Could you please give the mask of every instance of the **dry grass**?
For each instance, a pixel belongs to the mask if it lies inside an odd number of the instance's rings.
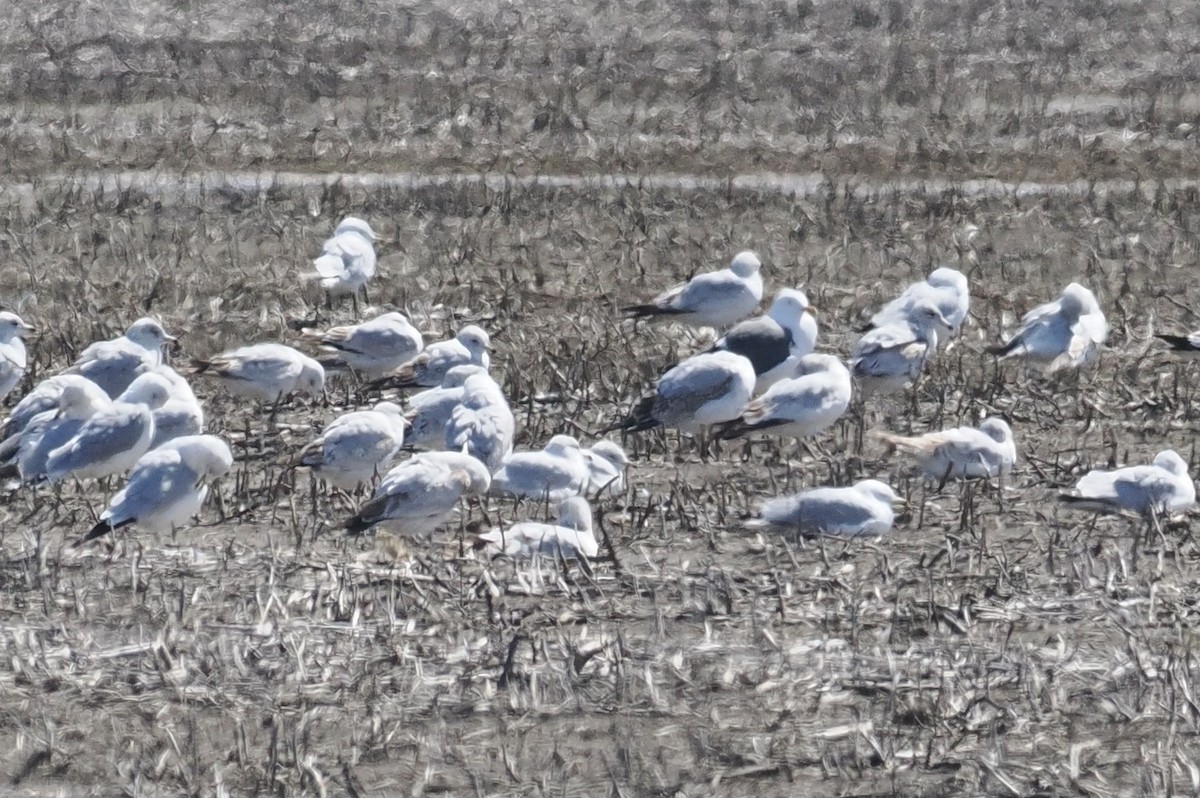
[[[704,465],[670,434],[626,441],[638,459],[633,493],[603,507],[608,553],[592,569],[535,573],[462,555],[455,528],[399,563],[337,533],[350,508],[321,494],[314,513],[307,475],[286,471],[287,458],[339,409],[296,405],[266,434],[257,415],[202,386],[214,431],[233,442],[239,462],[201,524],[171,540],[130,532],[114,550],[66,548],[107,499],[95,489],[0,497],[0,777],[12,795],[379,795],[383,794],[1158,795],[1200,791],[1194,624],[1200,551],[1188,520],[1147,541],[1126,521],[1091,522],[1057,510],[1051,497],[1090,466],[1139,460],[1170,444],[1196,465],[1194,373],[1157,352],[1150,333],[1198,326],[1196,190],[1152,178],[1196,178],[1186,71],[1196,28],[1191,5],[1105,3],[1059,27],[1057,4],[800,4],[691,4],[438,8],[308,6],[288,12],[251,6],[189,34],[186,19],[210,19],[186,4],[123,9],[151,25],[139,31],[93,7],[35,10],[4,35],[7,170],[29,180],[28,194],[0,210],[0,299],[48,330],[34,350],[36,380],[145,311],[158,312],[196,355],[248,340],[289,339],[319,304],[295,279],[337,217],[353,208],[384,234],[375,302],[402,307],[435,334],[478,318],[493,332],[498,373],[517,411],[521,445],[540,444],[556,430],[595,430],[692,345],[661,329],[620,326],[615,308],[751,245],[763,255],[769,286],[801,285],[821,311],[823,348],[846,353],[862,311],[941,262],[970,273],[977,318],[917,390],[915,421],[905,399],[881,405],[881,425],[922,430],[1001,411],[1012,420],[1023,461],[1010,489],[925,490],[902,463],[854,449],[846,426],[817,441],[817,458],[763,444]],[[466,170],[490,166],[517,171],[603,172],[663,167],[720,176],[739,169],[827,170],[829,190],[809,195],[637,187],[448,184],[366,190],[352,183],[280,183],[262,191],[209,189],[175,202],[140,190],[73,189],[51,175],[90,169]],[[906,493],[912,508],[890,540],[803,546],[747,536],[738,521],[762,495],[878,474]],[[1035,381],[980,354],[1014,316],[1074,278],[1096,289],[1114,327],[1110,352],[1077,380]],[[1134,188],[977,196],[958,190],[855,190],[897,176],[988,174],[1037,181],[1142,176]],[[1117,96],[1115,110],[1058,112],[1051,99],[1072,94]],[[338,406],[362,400],[349,385],[334,392]]]

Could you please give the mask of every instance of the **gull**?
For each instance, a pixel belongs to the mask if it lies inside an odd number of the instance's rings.
[[[578,440],[570,435],[554,435],[542,450],[512,453],[493,475],[489,493],[547,500],[557,505],[569,497],[581,495],[588,487],[590,470]]]
[[[146,317],[133,322],[122,337],[111,340],[96,342],[85,348],[72,366],[65,370],[65,374],[77,374],[91,380],[102,388],[113,399],[121,394],[143,369],[161,365],[163,355],[162,348],[169,342],[178,340],[166,332],[158,320]]]
[[[295,392],[302,392],[314,398],[323,396],[325,375],[323,367],[314,359],[290,347],[276,343],[265,343],[240,347],[206,359],[194,359],[195,373],[217,377],[231,394],[278,405],[285,397]]]
[[[125,473],[149,450],[154,433],[153,410],[164,405],[170,395],[170,383],[161,375],[149,373],[138,377],[119,398],[87,419],[71,439],[48,454],[45,476],[49,482],[58,482],[70,476],[78,480],[92,478],[98,479]]]
[[[576,496],[563,500],[559,506],[557,522],[553,524],[529,521],[516,523],[506,528],[495,528],[478,536],[480,547],[485,548],[492,556],[504,555],[514,558],[531,558],[540,556],[566,560],[593,558],[599,553],[599,547],[593,531],[591,507],[585,498]]]
[[[27,333],[36,331],[34,327],[26,323],[15,313],[5,311],[0,313],[0,402],[6,397],[20,381],[26,371],[27,357],[23,336]]]
[[[72,374],[52,376],[38,383],[14,408],[0,428],[0,462],[8,461],[15,450],[15,444],[33,419],[41,414],[58,409],[63,391],[67,385],[75,385],[98,402],[103,399],[105,405],[110,397],[89,379]]]
[[[170,396],[164,404],[153,411],[155,423],[154,436],[151,443],[151,450],[175,438],[202,434],[204,427],[204,416],[202,404],[196,396],[187,380],[171,367],[164,364],[144,371],[143,373],[155,373],[166,379],[170,388]]]
[[[372,409],[347,413],[339,417],[328,425],[319,437],[304,447],[299,456],[299,464],[314,469],[322,479],[335,487],[345,490],[353,489],[372,480],[399,452],[404,442],[404,431],[406,424],[401,407],[391,402],[384,401],[376,404]]]
[[[1013,467],[1017,456],[1012,430],[1005,421],[997,417],[989,417],[977,427],[962,427],[908,437],[884,432],[874,433],[886,444],[914,455],[926,479],[944,482],[950,479],[989,478],[1007,475]]]
[[[763,289],[760,260],[753,251],[744,251],[737,254],[726,269],[696,275],[687,283],[675,287],[657,296],[651,303],[626,307],[622,310],[633,318],[653,318],[666,319],[697,327],[726,328],[745,318],[757,308],[762,299]]]
[[[54,395],[51,403],[43,405],[46,409],[34,415],[20,430],[9,437],[3,445],[7,450],[14,441],[17,448],[5,456],[9,465],[15,465],[21,480],[25,482],[38,482],[47,477],[47,460],[52,452],[72,439],[84,424],[97,413],[111,406],[112,401],[102,389],[87,379],[76,375],[59,375],[39,384],[38,390],[46,389],[43,398],[50,396],[48,383],[53,382]]]
[[[893,505],[903,503],[891,487],[875,479],[858,481],[851,487],[823,487],[765,501],[760,508],[760,517],[747,523],[750,528],[760,529],[769,527],[797,531],[803,536],[821,535],[842,536],[877,536],[890,532],[894,519]]]
[[[424,346],[422,334],[411,324],[402,312],[389,312],[362,324],[334,327],[323,331],[308,329],[301,331],[304,339],[320,346],[322,350],[332,354],[331,362],[324,365],[343,365],[371,380],[378,379],[408,363],[420,354]]]
[[[1174,450],[1164,450],[1156,455],[1151,465],[1129,466],[1111,471],[1091,470],[1076,483],[1076,495],[1061,494],[1059,498],[1070,507],[1101,513],[1114,513],[1127,512],[1150,518],[1181,513],[1194,505],[1196,496],[1194,484],[1188,472],[1187,463]]]
[[[367,222],[357,217],[348,216],[339,223],[332,237],[323,242],[321,255],[312,262],[316,271],[303,275],[306,280],[318,280],[330,303],[333,296],[351,294],[356,314],[358,309],[357,294],[361,289],[365,301],[369,302],[366,289],[367,282],[376,274],[376,254],[372,243],[377,237]]]
[[[778,292],[766,315],[740,322],[715,343],[709,351],[729,351],[743,356],[750,360],[757,376],[755,394],[761,394],[781,379],[792,373],[796,359],[813,352],[818,332],[818,326],[807,297],[803,291],[785,288]]]
[[[594,497],[603,494],[618,496],[625,492],[625,472],[631,461],[621,446],[608,440],[601,440],[582,452],[587,464],[589,473],[586,493]]]
[[[988,349],[1001,358],[1020,357],[1049,372],[1082,366],[1094,358],[1107,337],[1108,326],[1103,313],[1091,291],[1076,283],[1071,283],[1063,291],[1059,299],[1036,307],[1023,317],[1021,327],[1004,345]]]
[[[1168,344],[1173,352],[1186,357],[1193,358],[1200,356],[1200,330],[1183,335],[1160,334],[1155,336]]]
[[[454,409],[462,403],[464,391],[463,386],[468,377],[478,374],[487,375],[487,370],[481,366],[464,365],[454,367],[447,371],[439,387],[428,389],[408,398],[409,412],[407,416],[411,427],[405,441],[410,448],[432,450],[443,450],[445,446],[445,430]]]
[[[927,361],[937,351],[940,330],[948,330],[949,324],[936,305],[928,299],[921,299],[914,303],[907,319],[871,329],[861,337],[854,350],[851,362],[851,373],[863,382],[863,394],[892,393],[902,389],[920,375]]]
[[[676,427],[684,431],[702,431],[709,426],[737,418],[751,397],[756,380],[753,365],[746,357],[726,351],[697,354],[683,361],[660,377],[653,393],[643,397],[624,420],[606,430],[621,429],[637,432],[660,426]]]
[[[176,438],[157,448],[142,455],[134,465],[125,487],[112,498],[99,520],[79,542],[89,541],[134,523],[150,532],[167,531],[197,515],[208,492],[207,482],[225,475],[232,469],[233,459],[229,446],[219,438],[209,435],[195,435]]]
[[[487,467],[489,473],[493,473],[501,467],[512,451],[515,428],[515,419],[500,386],[487,374],[470,375],[464,383],[462,402],[453,410],[445,428],[444,448],[450,451],[460,451],[474,456]]]
[[[724,439],[738,438],[754,432],[765,432],[772,435],[800,438],[815,435],[829,428],[846,412],[852,397],[852,384],[850,374],[845,365],[835,356],[815,353],[800,358],[795,364],[794,377],[777,382],[763,395],[749,402],[739,417],[722,428],[719,434]]]
[[[450,516],[461,498],[484,495],[490,484],[490,471],[472,455],[457,452],[429,452],[418,454],[390,470],[376,489],[374,496],[346,523],[347,534],[359,534],[383,523],[402,534],[421,535],[431,532]]]
[[[871,327],[881,327],[899,321],[903,324],[917,303],[925,299],[935,304],[945,319],[951,335],[956,333],[965,321],[969,311],[970,298],[968,279],[961,271],[947,267],[936,268],[924,281],[911,284],[898,297],[887,304],[871,318]]]
[[[490,339],[487,333],[477,325],[467,325],[460,330],[455,338],[429,344],[415,359],[400,369],[392,387],[404,388],[417,387],[431,388],[439,385],[448,370],[458,365],[476,365],[487,369],[490,365],[489,353]]]

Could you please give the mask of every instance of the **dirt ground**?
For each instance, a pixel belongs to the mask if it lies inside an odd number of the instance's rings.
[[[624,439],[636,462],[628,496],[599,504],[604,551],[591,570],[530,569],[464,554],[457,525],[395,562],[339,531],[353,508],[287,467],[296,451],[339,411],[373,399],[345,380],[332,389],[333,406],[294,404],[267,430],[260,414],[197,379],[213,432],[232,442],[238,462],[197,525],[160,538],[132,530],[107,547],[68,548],[109,498],[98,486],[0,493],[0,793],[7,795],[904,795],[1163,795],[1200,793],[1200,719],[1195,638],[1200,557],[1192,515],[1149,537],[1136,522],[1067,513],[1053,499],[1089,468],[1144,461],[1169,445],[1197,467],[1195,367],[1167,356],[1152,334],[1200,327],[1199,6],[1183,1],[931,0],[525,3],[110,3],[87,0],[16,8],[0,35],[0,302],[41,327],[26,388],[146,312],[183,337],[177,362],[255,340],[297,341],[300,325],[351,321],[349,304],[328,312],[298,277],[342,214],[364,215],[382,235],[373,304],[403,310],[434,338],[473,320],[493,333],[495,369],[518,417],[518,446],[538,446],[559,430],[590,440],[668,366],[705,343],[674,328],[622,325],[617,309],[750,247],[761,253],[767,287],[801,286],[818,309],[821,350],[848,354],[863,315],[941,263],[972,278],[973,320],[913,393],[871,403],[871,426],[922,432],[1000,412],[1012,421],[1022,461],[1009,485],[927,488],[904,460],[855,443],[849,422],[810,442],[727,446],[712,464],[672,432]],[[761,498],[864,475],[885,479],[910,501],[891,538],[804,545],[742,528]],[[1107,352],[1079,377],[1034,378],[983,353],[1028,309],[1075,279],[1095,290],[1113,327]],[[545,509],[491,500],[489,518],[532,517]]]

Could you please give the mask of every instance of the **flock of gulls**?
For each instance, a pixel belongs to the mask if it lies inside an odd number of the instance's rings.
[[[119,338],[92,343],[75,361],[28,390],[0,425],[0,472],[12,491],[98,480],[110,494],[115,480],[123,480],[96,522],[75,541],[76,546],[132,524],[150,531],[174,530],[199,515],[211,482],[230,472],[235,459],[227,442],[206,432],[204,410],[189,380],[213,380],[232,395],[258,402],[272,415],[293,396],[325,397],[327,369],[348,372],[397,397],[332,418],[291,462],[355,503],[344,528],[351,534],[382,528],[406,536],[428,536],[448,521],[467,501],[488,495],[531,499],[558,508],[553,524],[532,520],[494,527],[477,536],[476,547],[513,557],[592,558],[599,553],[589,500],[626,495],[629,458],[620,444],[602,437],[587,448],[571,435],[555,434],[541,450],[513,451],[517,422],[501,387],[490,374],[489,334],[477,325],[463,326],[453,338],[429,343],[401,312],[389,312],[359,324],[303,332],[298,343],[318,357],[282,343],[255,343],[193,359],[183,374],[167,363],[167,348],[175,339],[156,318],[139,318]],[[946,266],[910,286],[871,317],[848,360],[817,351],[818,324],[804,291],[780,288],[762,316],[763,278],[759,257],[748,251],[737,254],[727,268],[698,275],[645,303],[623,309],[626,316],[717,330],[716,344],[675,364],[603,432],[633,433],[664,426],[697,435],[702,457],[717,440],[766,435],[802,439],[826,431],[847,413],[854,397],[896,393],[912,385],[968,319],[970,297],[967,276]],[[1071,282],[1057,299],[1029,310],[1012,336],[988,351],[1046,372],[1078,368],[1095,359],[1109,332],[1104,315],[1091,290]],[[803,535],[882,535],[891,529],[899,496],[886,482],[867,478],[849,486],[821,487],[764,501],[749,526]],[[1128,513],[1152,520],[1184,511],[1195,503],[1195,488],[1182,457],[1166,449],[1149,464],[1087,473],[1062,500],[1069,506],[1100,513]],[[1013,429],[998,416],[978,424],[912,436],[872,431],[883,444],[912,458],[926,480],[1004,479],[1018,459]],[[330,298],[350,295],[356,308],[376,270],[375,233],[364,220],[349,216],[326,241],[310,275]],[[21,384],[26,368],[25,337],[35,329],[14,313],[0,311],[0,402]],[[1177,350],[1200,353],[1200,334],[1160,337]]]

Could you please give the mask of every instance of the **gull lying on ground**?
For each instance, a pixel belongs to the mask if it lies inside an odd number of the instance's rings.
[[[607,430],[622,429],[637,432],[660,426],[676,427],[685,431],[700,431],[709,426],[736,418],[750,399],[756,380],[753,366],[747,358],[730,352],[719,351],[695,355],[683,361],[660,377],[653,392],[639,401],[627,418]]]
[[[418,454],[390,470],[377,488],[374,495],[347,524],[347,534],[359,534],[380,523],[402,534],[421,535],[431,532],[451,516],[461,498],[484,495],[490,484],[490,472],[481,462],[472,456],[458,452],[428,452]]]
[[[591,509],[586,499],[578,496],[565,499],[559,506],[557,522],[552,524],[529,521],[516,523],[506,528],[494,528],[478,536],[478,543],[493,556],[504,555],[514,558],[529,558],[540,556],[565,560],[591,558],[598,554],[599,547],[593,531]]]
[[[1016,449],[1012,431],[1005,421],[995,416],[984,420],[978,428],[962,427],[908,437],[880,431],[873,433],[887,444],[916,456],[918,464],[926,478],[943,482],[950,479],[989,478],[1008,475],[1016,461]]]
[[[743,356],[750,360],[757,376],[755,393],[760,394],[780,380],[792,374],[796,359],[813,352],[818,332],[818,326],[807,297],[802,291],[784,288],[778,292],[766,315],[740,322],[714,344],[710,351],[729,351]]]
[[[718,435],[726,439],[738,438],[754,432],[763,432],[777,436],[805,437],[818,434],[833,425],[846,412],[852,397],[852,384],[849,371],[837,357],[823,354],[809,354],[797,360],[794,365],[794,377],[777,382],[763,395],[749,402],[739,417],[722,428]]]
[[[319,436],[300,452],[299,464],[311,468],[327,483],[343,490],[351,490],[372,480],[399,452],[404,442],[404,431],[407,423],[399,406],[391,402],[384,401],[376,404],[372,409],[347,413],[332,421]]]
[[[464,382],[462,402],[454,408],[445,428],[444,448],[450,451],[461,451],[476,457],[492,473],[499,469],[512,452],[515,429],[515,420],[501,388],[489,374],[473,374]]]
[[[170,397],[170,383],[162,375],[146,373],[138,377],[120,397],[108,406],[95,412],[78,430],[72,438],[51,452],[46,461],[46,479],[52,483],[71,477],[81,480],[91,478],[99,479],[125,473],[149,450],[154,434],[154,409],[162,407]]]
[[[357,311],[357,292],[361,289],[367,302],[366,285],[376,272],[376,254],[372,243],[377,237],[367,222],[357,217],[348,216],[339,223],[332,237],[323,242],[321,255],[312,262],[316,271],[303,275],[306,280],[317,280],[330,297],[351,294]]]
[[[924,281],[911,284],[895,299],[889,302],[871,318],[870,327],[882,327],[897,322],[904,323],[918,302],[929,301],[935,305],[945,319],[951,336],[958,331],[968,316],[970,300],[968,278],[959,271],[946,266],[934,270]]]
[[[469,377],[478,374],[487,375],[487,370],[481,366],[465,365],[452,368],[447,372],[438,388],[432,388],[413,395],[408,399],[410,429],[405,441],[410,448],[431,450],[443,450],[445,446],[445,431],[454,409],[462,403],[464,392],[463,385]]]
[[[160,365],[163,361],[163,346],[178,339],[167,334],[160,322],[153,318],[145,317],[134,322],[121,337],[111,340],[96,342],[84,349],[73,365],[62,373],[77,374],[91,380],[102,388],[112,398],[118,397],[143,370]]]
[[[27,364],[27,355],[23,337],[27,333],[35,331],[34,327],[24,322],[17,314],[5,311],[0,313],[0,402],[8,395],[24,376]]]
[[[1101,513],[1133,513],[1146,518],[1168,516],[1184,512],[1195,504],[1196,497],[1194,484],[1188,472],[1188,465],[1174,450],[1165,450],[1157,454],[1150,465],[1129,466],[1111,471],[1091,470],[1076,483],[1076,495],[1062,494],[1059,498],[1070,507]]]
[[[420,354],[424,346],[422,334],[411,324],[403,313],[389,312],[363,324],[334,327],[324,331],[304,329],[301,335],[308,341],[317,345],[332,355],[328,362],[322,362],[326,367],[343,365],[371,380],[378,379],[410,362]]]
[[[166,531],[198,514],[208,491],[207,482],[225,475],[232,469],[233,458],[229,447],[219,438],[207,435],[178,437],[140,457],[134,465],[125,488],[115,495],[98,521],[80,542],[92,540],[133,523],[151,532]]]
[[[851,372],[862,382],[864,395],[893,393],[902,389],[921,374],[928,360],[937,350],[940,331],[948,330],[949,324],[934,303],[927,298],[915,302],[907,319],[871,329],[859,341],[852,355]]]
[[[1092,292],[1077,283],[1071,283],[1064,290],[1059,299],[1036,307],[1023,317],[1021,328],[1003,345],[988,350],[1001,358],[1020,357],[1051,372],[1064,368],[1075,368],[1090,362],[1098,353],[1108,334],[1108,324]]]
[[[302,392],[314,398],[322,397],[324,390],[325,374],[323,368],[317,361],[290,347],[276,343],[265,343],[241,347],[204,359],[194,359],[195,373],[218,378],[229,393],[269,403],[277,404],[294,392]]]
[[[902,502],[890,486],[877,480],[869,479],[858,482],[851,487],[823,487],[765,501],[760,507],[760,517],[747,523],[748,527],[758,529],[771,527],[798,532],[802,535],[867,536],[883,535],[891,530],[894,519],[893,505]]]
[[[513,452],[493,475],[490,492],[497,495],[509,495],[534,499],[546,499],[556,505],[571,497],[584,493],[588,486],[590,471],[578,440],[568,435],[554,435],[542,451]]]
[[[489,349],[491,339],[483,329],[475,325],[467,325],[460,330],[455,338],[429,344],[414,360],[400,369],[394,380],[390,382],[391,386],[400,388],[421,387],[429,388],[439,386],[445,375],[451,368],[461,365],[476,365],[487,369],[490,365]]]
[[[619,496],[625,492],[625,472],[631,462],[621,445],[607,440],[601,440],[582,452],[589,472],[586,490],[587,495],[594,497],[604,494]]]
[[[761,302],[763,289],[760,260],[752,251],[743,251],[735,256],[728,268],[696,275],[687,283],[675,287],[657,296],[651,303],[626,307],[622,310],[634,318],[648,317],[666,319],[697,327],[710,327],[722,329],[734,324],[751,314]]]

